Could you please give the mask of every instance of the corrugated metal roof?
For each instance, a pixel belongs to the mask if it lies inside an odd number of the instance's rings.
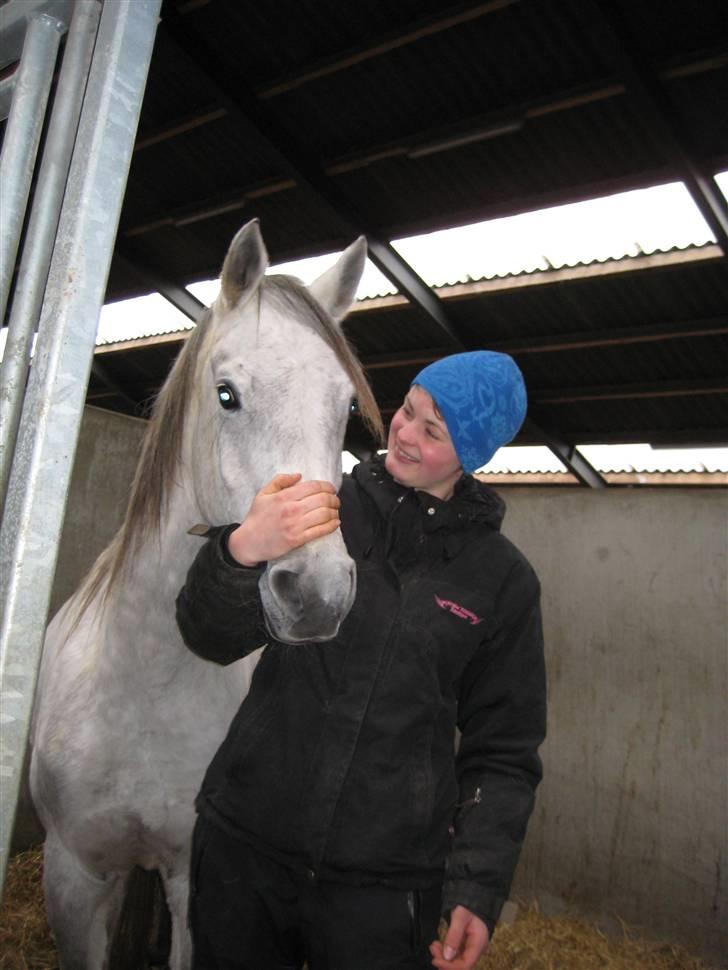
[[[659,278],[653,287],[643,277],[633,282],[622,274],[649,264],[649,257],[683,253],[687,259],[705,252],[706,258],[715,254],[715,247],[709,243],[659,248],[637,254],[616,254],[610,257],[472,277],[464,273],[445,283],[428,276],[424,279],[435,288],[442,299],[450,300],[450,289],[457,287],[460,291],[451,311],[463,328],[483,326],[479,283],[492,282],[497,284],[490,292],[486,338],[513,336],[512,319],[515,315],[525,323],[517,335],[553,332],[555,322],[563,323],[574,296],[566,297],[560,288],[498,288],[497,283],[518,282],[547,283],[551,278],[561,279],[560,270],[584,268],[583,284],[600,291],[590,297],[590,322],[595,330],[618,314],[624,324],[631,322],[630,307],[637,322],[644,322],[645,306],[659,319],[664,321],[668,312],[677,319],[693,315],[696,308],[690,304],[691,288],[684,277],[691,275],[688,262],[679,262],[681,277],[676,286],[671,287],[669,273]],[[191,329],[191,321],[160,296],[150,296],[107,305],[102,313],[97,344],[108,344]],[[358,299],[360,309],[367,311],[367,338],[362,343],[362,352],[391,349],[390,311],[366,308],[397,291],[393,286],[381,286],[377,279],[373,288]],[[707,286],[708,311],[718,313],[728,300],[728,280],[721,263],[717,261],[713,268],[702,264],[694,270],[700,276],[701,308],[704,312]],[[403,307],[398,314],[398,335],[406,349],[408,337],[415,337],[420,345],[427,346],[428,336],[437,345],[438,329],[413,306],[407,313]],[[498,330],[498,299],[511,303],[504,310],[508,322]],[[607,277],[589,272],[598,269],[611,269],[615,276]],[[376,332],[379,325],[385,332],[377,343]],[[603,320],[594,316],[594,309],[600,310]],[[295,267],[286,266],[284,271],[296,273]],[[484,335],[474,330],[473,336],[479,340]]]
[[[705,211],[728,208],[705,180],[693,178],[728,168],[728,24],[724,0],[676,4],[647,0],[586,4],[579,0],[502,0],[445,5],[437,0],[286,0],[266,5],[165,0],[107,291],[109,301],[147,292],[150,277],[163,292],[218,274],[227,242],[246,219],[258,217],[273,262],[340,250],[361,232],[382,242],[681,179],[689,180]],[[478,283],[442,294],[442,309],[464,347],[495,345],[514,353],[532,390],[532,418],[539,433],[567,443],[642,436],[652,440],[728,440],[728,375],[722,372],[728,311],[727,258],[692,252],[569,267],[577,257],[541,247],[520,265],[506,260],[502,238],[496,243],[502,263],[467,266]],[[384,300],[350,316],[345,328],[364,359],[383,407],[395,402],[424,357],[446,352],[452,341],[427,312]],[[98,348],[106,369],[97,366],[89,391],[94,402],[125,410],[141,407],[159,385],[180,342],[168,323],[140,317],[136,332],[151,345],[121,352],[117,343]],[[580,258],[616,257],[636,243],[651,251],[650,239],[639,237]],[[543,258],[564,269],[517,275]],[[463,273],[442,267],[432,279],[449,282]],[[711,222],[725,254],[728,244],[719,219]]]
[[[612,474],[644,473],[649,474],[728,473],[728,448],[704,449],[684,449],[654,450],[647,444],[627,445],[600,445],[584,446],[580,449],[599,471]],[[565,472],[566,468],[550,450],[542,446],[509,446],[498,450],[490,462],[479,471],[484,474],[548,474]]]

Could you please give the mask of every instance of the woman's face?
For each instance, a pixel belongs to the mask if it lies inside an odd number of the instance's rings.
[[[406,396],[403,404],[392,418],[388,438],[388,448],[385,465],[392,477],[402,485],[425,491],[445,501],[451,497],[455,484],[463,472],[443,418],[439,414],[429,393],[417,385],[413,385]]]

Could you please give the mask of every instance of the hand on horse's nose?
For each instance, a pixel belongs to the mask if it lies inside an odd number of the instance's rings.
[[[327,535],[336,530],[340,523],[338,511],[340,503],[333,483],[315,480],[301,481],[301,474],[278,474],[258,492],[244,521],[228,538],[229,553],[241,564],[250,566],[276,559],[314,539]]]

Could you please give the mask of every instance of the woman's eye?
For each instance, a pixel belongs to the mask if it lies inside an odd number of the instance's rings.
[[[240,405],[234,390],[226,383],[219,383],[216,388],[219,402],[223,409],[228,410],[238,409]]]

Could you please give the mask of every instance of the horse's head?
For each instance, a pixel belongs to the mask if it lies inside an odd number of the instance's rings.
[[[339,327],[354,298],[367,253],[363,236],[346,249],[336,264],[308,288],[290,277],[264,275],[269,260],[256,220],[243,227],[232,241],[223,265],[220,294],[213,307],[203,352],[198,355],[196,419],[188,424],[189,465],[199,509],[208,522],[242,521],[256,492],[278,472],[300,472],[304,479],[322,479],[340,485],[342,441],[355,397],[377,424],[378,412],[366,380]],[[339,530],[269,563],[259,585],[269,629],[279,639],[289,642],[333,638],[352,604],[357,579]]]

